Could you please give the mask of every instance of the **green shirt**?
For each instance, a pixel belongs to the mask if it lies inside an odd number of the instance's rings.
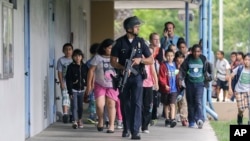
[[[191,82],[195,83],[199,83],[204,82],[204,76],[203,67],[203,63],[201,59],[200,58],[196,59],[191,58],[189,61],[188,68],[189,68],[187,73],[188,75],[188,80]]]

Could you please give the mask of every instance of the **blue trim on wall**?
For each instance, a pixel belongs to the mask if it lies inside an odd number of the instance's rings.
[[[25,58],[24,62],[25,66],[24,65],[25,73],[25,109],[25,138],[29,138],[30,136],[30,0],[25,0],[24,7],[24,60]]]

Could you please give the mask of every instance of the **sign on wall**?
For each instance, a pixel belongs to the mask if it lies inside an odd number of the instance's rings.
[[[2,31],[1,29],[2,35],[2,44],[1,48],[0,69],[0,78],[3,79],[13,78],[14,74],[14,57],[13,38],[13,4],[3,1],[2,4],[2,10],[1,19]]]

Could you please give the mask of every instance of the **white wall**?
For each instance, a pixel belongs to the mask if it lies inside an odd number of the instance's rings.
[[[71,31],[74,35],[74,37],[73,44],[74,48],[80,48],[83,52],[85,56],[85,60],[87,59],[89,55],[89,51],[90,31],[90,1],[75,0],[71,0]],[[85,30],[84,33],[80,33],[81,29],[83,25],[79,24],[81,23],[80,20],[82,18],[82,14],[84,13],[86,14],[87,22],[87,28],[86,26],[87,32]],[[87,42],[86,43],[82,43],[82,34],[86,34],[87,38]]]
[[[31,0],[30,3],[30,66],[30,104],[31,122],[30,120],[31,128],[31,137],[36,135],[45,129],[48,125],[47,119],[44,119],[44,94],[48,92],[48,84],[49,56],[49,47],[48,6],[48,0]],[[1,108],[0,125],[6,128],[0,128],[0,140],[16,141],[25,140],[25,92],[24,61],[24,0],[18,0],[17,10],[14,10],[14,77],[6,80],[0,80],[0,106]],[[80,11],[85,11],[86,13],[88,23],[87,27],[88,33],[84,32],[87,36],[87,46],[89,46],[89,11],[90,3],[89,1],[75,0],[55,0],[55,61],[64,54],[62,52],[62,47],[64,43],[69,42],[70,32],[74,32],[74,42],[73,44],[75,48],[80,48],[84,50],[88,47],[80,46],[79,29],[81,26],[79,20],[79,15]],[[71,1],[71,11],[69,11],[69,1]],[[0,7],[0,20],[1,18],[1,5]],[[57,94],[59,86],[56,85]],[[0,25],[0,34],[2,30]],[[0,47],[2,42],[0,39]],[[0,0],[1,3],[4,0]],[[57,77],[56,72],[55,75]]]
[[[55,11],[55,34],[56,38],[55,43],[55,60],[57,64],[57,60],[64,55],[62,51],[62,48],[64,44],[70,42],[70,3],[69,1],[71,0],[56,0]],[[60,86],[56,84],[55,86],[56,88],[56,97],[61,97],[59,98],[61,99],[56,101],[56,107],[57,105],[56,111],[62,113],[62,98],[60,90]],[[57,75],[57,71],[55,69],[55,76],[59,82],[59,80]]]
[[[17,9],[14,10],[14,78],[4,80],[0,80],[0,105],[1,109],[0,124],[1,125],[0,132],[0,141],[17,141],[25,138],[24,117],[24,99],[24,61],[24,37],[24,31],[23,27],[24,19],[23,13],[24,0],[18,0],[18,4]],[[2,0],[0,0],[0,11],[2,11]],[[0,49],[2,49],[2,42],[0,38],[0,45],[1,43]],[[2,12],[0,12],[0,20],[2,17]],[[0,29],[0,33],[2,33],[2,29]],[[2,25],[2,22],[0,22],[0,25]]]
[[[48,74],[49,51],[48,32],[48,0],[44,0],[40,1],[36,0],[31,0],[30,3],[30,50],[31,54],[30,63],[30,92],[31,108],[30,106],[31,112],[31,136],[35,135],[41,131],[45,128],[46,128],[44,124],[44,93],[49,92],[46,88],[47,81],[46,83],[46,81]]]

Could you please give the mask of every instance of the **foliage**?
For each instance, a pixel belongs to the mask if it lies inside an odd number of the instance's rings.
[[[227,54],[231,52],[232,51],[240,51],[247,52],[247,46],[250,46],[249,42],[250,32],[250,10],[249,12],[250,1],[248,0],[235,1],[227,0],[223,0],[223,22],[224,22],[223,26],[224,26],[223,30],[224,34],[223,33],[224,39],[223,37],[224,43],[223,42],[224,50]],[[213,5],[212,9],[213,17],[213,49],[218,51],[219,47],[219,24],[218,26],[219,20],[219,1],[217,0],[213,0]],[[237,47],[236,44],[240,45],[242,46]]]
[[[148,10],[142,9],[137,9],[135,10],[134,11],[134,15],[137,15],[144,22],[141,27],[140,32],[140,36],[145,37],[143,38],[148,39],[148,35],[153,32],[159,33],[162,37],[165,22],[170,21],[172,21],[175,25],[175,34],[181,37],[184,37],[185,39],[185,23],[184,21],[180,21],[178,17],[178,11],[180,10],[173,9],[175,10],[167,9],[160,9],[162,10],[152,9]],[[196,17],[195,16],[194,21],[190,22],[190,45],[197,43],[198,43],[199,39],[198,38],[198,28],[193,28],[198,26],[198,17]],[[198,13],[197,9],[196,11],[195,9],[195,13]]]
[[[218,141],[229,141],[230,139],[229,140],[230,134],[230,125],[235,125],[237,124],[236,119],[235,120],[227,121],[210,121],[210,123],[212,127],[215,132],[216,135],[218,139]],[[249,120],[246,118],[245,117],[243,121],[246,121],[242,124],[247,124],[246,122]]]

